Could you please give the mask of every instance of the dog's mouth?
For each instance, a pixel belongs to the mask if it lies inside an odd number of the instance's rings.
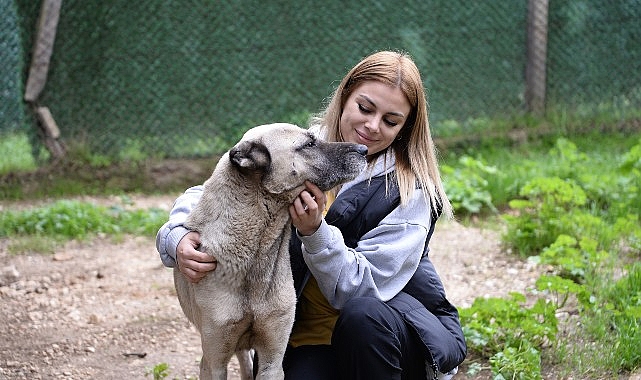
[[[291,167],[287,167],[288,173],[285,173],[280,180],[276,181],[277,175],[269,175],[263,178],[263,185],[268,192],[274,195],[280,194],[288,198],[293,197],[292,202],[305,188],[305,181],[309,181],[319,187],[320,191],[327,191],[339,185],[354,179],[360,174],[367,164],[367,155],[368,149],[366,145],[342,142],[330,143],[320,142],[308,153],[300,153],[301,156],[308,156],[297,161],[292,161]],[[282,178],[290,178],[284,181]]]
[[[362,149],[358,147],[358,150],[350,152],[342,157],[341,157],[335,170],[330,170],[321,178],[314,180],[310,179],[310,181],[314,183],[323,191],[327,191],[339,185],[354,179],[360,174],[365,167],[367,162],[366,159],[367,149],[368,148],[361,144]]]

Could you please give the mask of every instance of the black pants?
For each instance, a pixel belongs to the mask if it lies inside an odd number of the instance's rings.
[[[360,379],[409,380],[426,378],[424,347],[398,312],[380,300],[368,297],[351,299],[341,311],[332,336],[331,345],[301,346],[296,348],[288,347],[283,364],[286,380],[328,380],[343,379],[356,380]]]

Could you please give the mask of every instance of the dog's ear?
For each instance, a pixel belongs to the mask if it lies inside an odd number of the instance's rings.
[[[271,161],[271,157],[268,150],[264,144],[254,141],[242,141],[230,150],[229,156],[232,163],[239,168],[253,170],[264,170],[269,167]]]

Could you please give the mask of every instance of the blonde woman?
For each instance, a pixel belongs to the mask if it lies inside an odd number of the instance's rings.
[[[369,166],[358,178],[326,194],[310,183],[289,208],[294,230],[290,245],[292,267],[298,298],[296,317],[283,365],[287,379],[424,379],[451,378],[466,355],[466,346],[456,308],[448,302],[440,279],[428,256],[428,244],[438,216],[452,217],[452,209],[442,185],[428,122],[428,108],[420,73],[410,57],[402,52],[381,51],[366,57],[347,73],[336,90],[326,108],[311,126],[326,140],[360,143],[367,146]],[[215,259],[196,250],[199,243],[199,235],[182,227],[182,222],[200,196],[201,188],[195,186],[178,199],[168,222],[158,232],[157,247],[165,264],[178,267],[194,283],[216,267]]]

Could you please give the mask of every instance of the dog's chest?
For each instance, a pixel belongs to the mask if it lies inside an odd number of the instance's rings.
[[[218,261],[216,270],[205,278],[212,281],[211,289],[228,289],[233,292],[242,294],[253,299],[266,298],[274,295],[285,281],[291,280],[291,272],[289,260],[288,243],[289,234],[286,241],[283,236],[274,240],[273,244],[241,249],[237,247],[231,252],[220,251],[214,255]]]

